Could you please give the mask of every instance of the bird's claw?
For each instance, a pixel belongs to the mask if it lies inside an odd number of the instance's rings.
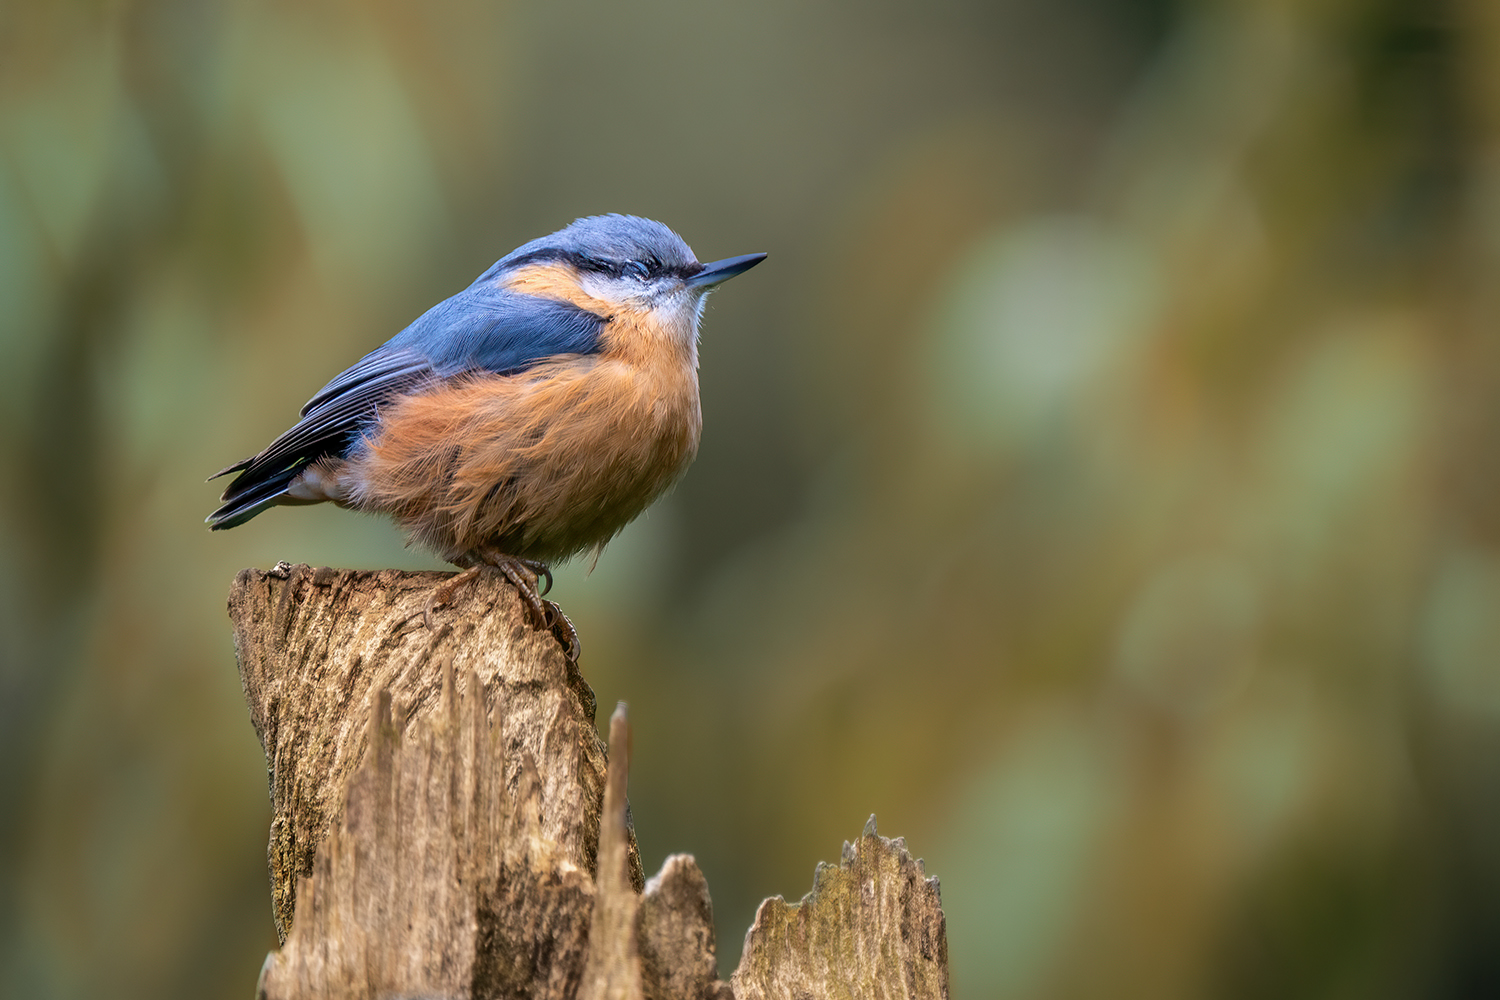
[[[581,643],[576,628],[557,603],[549,601],[543,601],[548,613],[549,619],[547,629],[557,639],[564,649],[565,655],[569,661],[576,664],[581,656]]]
[[[533,629],[551,633],[564,648],[565,654],[571,662],[577,662],[581,653],[581,645],[576,628],[556,603],[542,599],[552,588],[553,578],[550,568],[540,561],[509,556],[482,548],[475,553],[481,559],[434,590],[423,609],[424,624],[431,630],[431,613],[434,608],[447,602],[458,589],[472,580],[486,567],[497,571],[517,588],[528,622]]]

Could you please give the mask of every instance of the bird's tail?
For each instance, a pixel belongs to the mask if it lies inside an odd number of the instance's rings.
[[[221,497],[222,504],[204,520],[212,530],[222,530],[235,527],[248,521],[271,506],[306,503],[286,493],[291,483],[305,468],[308,462],[302,461],[274,474],[256,476],[248,479],[243,473],[232,482]],[[251,457],[230,466],[210,478],[210,480],[246,469],[255,457]]]

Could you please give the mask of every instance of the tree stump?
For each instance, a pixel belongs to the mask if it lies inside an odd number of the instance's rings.
[[[257,995],[268,1000],[384,997],[691,1000],[773,997],[947,997],[946,937],[937,885],[897,842],[878,837],[872,821],[838,867],[820,865],[813,890],[799,905],[772,898],[761,906],[731,984],[719,981],[709,889],[691,856],[674,854],[648,883],[643,877],[626,798],[630,730],[622,705],[611,719],[609,747],[597,736],[593,693],[551,635],[529,629],[513,586],[483,574],[424,625],[422,609],[447,574],[337,571],[279,564],[273,571],[242,571],[229,597],[241,674],[251,716],[267,756],[273,812],[268,854],[275,921],[283,946],[267,958]]]
[[[515,793],[524,754],[541,763],[541,828],[567,859],[592,876],[595,870],[607,750],[596,732],[594,694],[551,636],[526,625],[515,589],[492,575],[481,576],[433,613],[433,630],[424,625],[423,612],[430,594],[450,573],[314,569],[283,564],[267,572],[241,571],[228,599],[241,678],[252,721],[267,758],[273,814],[269,849],[274,912],[279,938],[286,940],[295,906],[297,880],[312,873],[315,848],[330,832],[353,772],[368,751],[367,709],[378,692],[388,692],[393,704],[392,724],[399,735],[440,708],[445,668],[450,664],[458,678],[478,677],[485,711],[505,737],[505,786]],[[632,831],[629,848],[632,881],[638,888],[644,881]]]

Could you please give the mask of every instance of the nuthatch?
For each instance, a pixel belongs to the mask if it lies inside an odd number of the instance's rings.
[[[329,382],[301,409],[300,420],[259,453],[216,474],[237,473],[207,521],[215,530],[236,527],[272,506],[324,503],[392,516],[414,541],[466,570],[433,595],[440,602],[486,565],[496,568],[519,589],[536,627],[557,626],[555,606],[541,600],[540,579],[552,580],[548,564],[604,545],[682,476],[697,452],[701,427],[697,366],[698,328],[707,292],[766,258],[756,253],[701,265],[679,235],[657,222],[629,215],[586,217],[549,236],[529,242],[498,261],[465,290],[431,308],[411,325]],[[577,641],[569,624],[563,637],[576,657]]]

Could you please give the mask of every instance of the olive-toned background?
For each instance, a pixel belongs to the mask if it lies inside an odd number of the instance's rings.
[[[800,896],[872,811],[941,877],[959,998],[1467,997],[1500,993],[1500,325],[1500,6],[1483,0],[1098,0],[446,3],[72,0],[0,6],[0,995],[31,998],[247,998],[273,936],[263,854],[268,816],[263,762],[240,698],[223,601],[235,570],[285,560],[355,567],[432,567],[386,523],[331,509],[277,510],[225,535],[202,527],[217,492],[203,476],[264,445],[325,380],[516,245],[584,214],[623,210],[666,220],[706,259],[768,250],[769,262],[716,293],[704,321],[704,448],[684,483],[587,567],[562,572],[555,592],[579,625],[600,705],[628,698],[636,726],[632,803],[648,871],[676,849],[696,853],[714,891],[726,970],[763,895]]]

